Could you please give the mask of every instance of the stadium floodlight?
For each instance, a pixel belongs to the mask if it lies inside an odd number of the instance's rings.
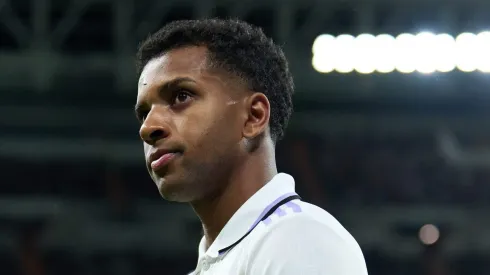
[[[354,43],[355,50],[353,58],[354,62],[355,62],[354,67],[357,72],[363,74],[368,74],[373,73],[376,69],[376,64],[379,58],[382,58],[376,55],[376,50],[375,52],[376,44],[376,36],[369,34],[361,34],[355,38]]]
[[[313,51],[314,56],[312,60],[312,64],[313,68],[319,72],[324,73],[329,73],[335,70],[336,63],[335,65],[336,54],[337,50],[335,42],[336,38],[331,35],[320,35],[315,39],[312,51]]]
[[[486,73],[490,73],[490,33],[489,31],[485,31],[478,34],[476,38],[476,43],[478,46],[478,50],[477,50],[479,57],[477,63],[477,69],[482,72]]]
[[[321,34],[323,35],[319,35],[315,40],[313,44],[312,51],[314,55],[316,54],[320,54],[328,50],[332,46],[335,41],[335,37],[331,35],[325,34]]]
[[[380,73],[390,73],[394,71],[396,66],[396,62],[395,58],[397,53],[395,47],[395,39],[393,36],[386,34],[381,34],[376,36],[374,50],[373,48],[374,55],[376,59],[375,63],[376,71]]]
[[[332,56],[331,56],[324,54],[315,54],[312,59],[312,65],[315,70],[321,73],[329,73],[334,71],[335,69],[335,64],[333,61]]]
[[[414,50],[416,46],[417,41],[415,35],[407,33],[404,33],[397,36],[395,40],[395,49],[396,53],[395,60],[396,60],[395,65],[396,70],[402,73],[411,73],[415,71],[417,64],[416,52]]]
[[[412,49],[415,60],[415,65],[416,71],[425,74],[435,73],[437,65],[436,62],[436,58],[438,50],[436,42],[436,35],[432,33],[428,32],[423,32],[415,35],[415,44],[413,49]]]
[[[342,73],[349,73],[354,70],[355,62],[355,40],[354,36],[346,34],[338,36],[335,41],[335,49],[336,47],[335,56],[335,71]]]
[[[433,61],[438,72],[445,73],[452,71],[456,68],[456,58],[455,54],[456,48],[456,43],[455,38],[448,34],[439,34],[435,36],[434,45],[436,50],[434,54],[434,59]]]
[[[455,54],[457,61],[456,61],[458,69],[464,72],[474,72],[477,68],[477,64],[479,56],[477,41],[477,36],[472,33],[462,33],[456,37],[456,50]]]
[[[343,34],[336,37],[328,34],[319,35],[314,41],[312,50],[313,54],[312,65],[317,72],[326,73],[336,71],[342,73],[349,73],[355,71],[362,74],[379,73],[389,73],[395,70],[404,74],[416,72],[427,74],[436,72],[445,73],[458,69],[463,72],[472,72],[476,70],[490,74],[490,31],[478,33],[461,33],[456,38],[446,33],[436,34],[428,32],[422,32],[417,34],[403,33],[395,37],[388,34],[375,35],[364,33],[355,37],[348,34]]]

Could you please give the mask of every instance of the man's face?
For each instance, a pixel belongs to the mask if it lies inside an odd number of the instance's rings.
[[[136,107],[137,114],[141,123],[140,136],[143,141],[147,168],[161,195],[168,200],[187,202],[199,200],[216,192],[221,187],[216,184],[231,168],[240,154],[240,141],[242,140],[243,100],[247,93],[240,93],[241,87],[223,73],[219,73],[207,67],[206,55],[207,51],[204,47],[186,47],[170,51],[162,56],[151,60],[145,67],[140,77]]]

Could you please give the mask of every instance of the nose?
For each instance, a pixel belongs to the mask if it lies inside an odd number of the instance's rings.
[[[139,133],[142,140],[146,143],[153,146],[156,142],[169,136],[169,132],[165,122],[161,119],[158,119],[158,116],[154,115],[150,112],[141,127]]]

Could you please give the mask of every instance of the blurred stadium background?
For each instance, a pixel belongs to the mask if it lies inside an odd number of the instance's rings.
[[[298,189],[305,199],[322,206],[335,215],[353,234],[364,250],[371,275],[468,275],[487,274],[490,269],[490,219],[489,214],[490,182],[490,93],[490,33],[490,2],[483,0],[414,0],[410,1],[358,0],[164,0],[0,0],[0,274],[16,275],[101,274],[119,275],[142,274],[186,274],[196,263],[201,227],[188,206],[163,202],[145,170],[137,120],[132,117],[137,85],[133,59],[138,41],[171,20],[217,16],[241,18],[260,26],[284,46],[296,80],[295,113],[286,139],[279,144],[279,168],[296,176]]]

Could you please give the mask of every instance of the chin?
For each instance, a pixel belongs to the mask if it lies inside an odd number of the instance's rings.
[[[186,203],[191,202],[195,200],[197,196],[194,192],[188,192],[193,189],[189,183],[181,179],[177,179],[173,177],[166,176],[166,177],[155,180],[158,190],[162,198],[168,201],[177,202],[181,202]]]

